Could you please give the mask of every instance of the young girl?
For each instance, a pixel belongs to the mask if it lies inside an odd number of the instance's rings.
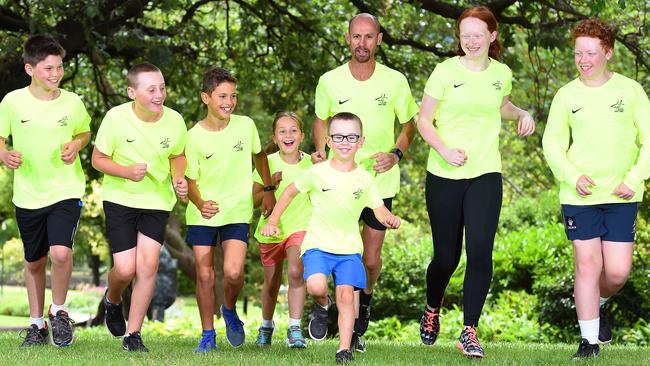
[[[256,343],[261,346],[270,346],[274,328],[273,317],[282,276],[284,259],[288,258],[288,273],[289,327],[287,331],[287,343],[290,348],[305,348],[306,344],[300,326],[305,297],[305,289],[303,277],[303,267],[300,257],[300,249],[311,214],[311,205],[306,194],[299,194],[287,209],[279,224],[281,232],[278,236],[262,236],[260,230],[268,221],[261,215],[255,235],[260,244],[260,255],[265,274],[262,297],[263,319]],[[279,112],[273,122],[273,142],[279,147],[279,151],[268,156],[269,166],[277,198],[296,177],[312,165],[310,157],[298,149],[304,137],[301,119],[294,112]],[[261,203],[264,190],[260,176],[255,171],[253,189],[255,206]]]

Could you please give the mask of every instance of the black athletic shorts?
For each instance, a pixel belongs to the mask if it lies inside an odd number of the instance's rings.
[[[112,253],[118,253],[136,247],[138,231],[139,232],[163,245],[164,240],[166,224],[169,217],[169,211],[147,209],[133,208],[106,201],[103,204],[105,215],[106,234]]]
[[[374,214],[373,210],[367,207],[362,210],[359,220],[364,222],[368,226],[376,230],[385,231],[386,227],[382,223],[378,221]],[[388,210],[392,210],[392,203],[393,197],[383,199],[384,205]]]
[[[27,262],[35,262],[48,254],[50,245],[61,245],[72,248],[79,221],[80,216],[83,203],[80,199],[75,198],[60,201],[49,206],[37,209],[27,209],[16,207],[16,217],[18,226],[24,247],[24,257]]]

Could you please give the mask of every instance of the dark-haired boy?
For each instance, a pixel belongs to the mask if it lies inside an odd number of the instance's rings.
[[[86,146],[90,139],[89,116],[79,96],[58,87],[64,75],[63,62],[65,51],[57,41],[46,35],[34,35],[25,42],[23,56],[26,72],[31,78],[30,86],[7,93],[0,105],[0,160],[9,168],[14,170],[13,201],[16,207],[16,217],[25,252],[25,284],[27,288],[31,325],[26,329],[22,346],[42,345],[48,342],[48,326],[43,317],[46,266],[49,251],[51,262],[51,278],[52,300],[48,312],[52,333],[51,342],[58,347],[69,346],[73,341],[73,322],[70,318],[65,304],[72,271],[72,248],[82,206],[81,198],[85,189],[85,178],[77,153]],[[12,150],[7,150],[7,139],[12,136]]]
[[[108,276],[108,287],[104,296],[106,327],[115,337],[124,335],[123,348],[128,351],[149,352],[142,341],[140,332],[154,289],[160,250],[163,243],[168,216],[176,201],[175,193],[183,200],[187,194],[187,183],[184,178],[185,160],[183,155],[184,143],[187,131],[182,115],[163,105],[166,95],[165,81],[160,70],[152,64],[142,63],[131,67],[127,74],[128,85],[127,92],[132,101],[115,107],[108,111],[98,131],[92,156],[92,165],[104,174],[103,187],[103,201],[106,223],[106,234],[113,256],[113,266]],[[127,328],[122,311],[121,294],[135,276],[136,281],[133,287]]]
[[[214,283],[215,279],[213,258],[214,248],[218,242],[222,245],[224,253],[223,273],[224,303],[221,308],[226,326],[226,338],[233,347],[241,346],[245,339],[243,325],[236,312],[236,301],[243,285],[243,275],[250,223],[253,211],[253,198],[251,184],[253,178],[251,162],[251,157],[264,182],[264,195],[262,205],[263,214],[267,216],[272,210],[275,200],[266,155],[262,149],[257,129],[251,118],[232,114],[237,104],[236,79],[224,68],[214,68],[204,73],[201,98],[207,109],[207,116],[189,129],[186,148],[187,168],[185,175],[188,181],[190,202],[187,207],[186,220],[188,227],[187,242],[193,246],[197,276],[197,298],[203,331],[201,339],[195,352],[209,352],[216,349],[214,325]]]

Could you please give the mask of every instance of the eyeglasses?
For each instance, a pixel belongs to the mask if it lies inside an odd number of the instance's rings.
[[[332,134],[334,135],[330,135],[330,137],[334,143],[340,143],[346,140],[350,143],[355,143],[359,141],[360,135],[354,134],[347,135],[337,134]]]

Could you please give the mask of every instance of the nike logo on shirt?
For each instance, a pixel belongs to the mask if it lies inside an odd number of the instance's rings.
[[[25,123],[31,121],[29,119],[25,120],[21,119],[21,123]]]
[[[327,189],[326,188],[322,188],[322,192],[326,192],[332,190],[331,188]]]
[[[213,153],[207,156],[206,155],[206,159],[209,159],[215,154]]]
[[[130,143],[135,141],[135,139],[131,140],[127,138],[126,141]]]
[[[341,101],[343,100],[340,100],[338,101],[339,105],[343,104],[350,100],[352,98],[348,98],[348,99]]]
[[[454,86],[453,84],[454,88],[457,88],[465,84],[466,83],[462,83],[458,84],[454,84]]]
[[[579,111],[585,107],[581,107],[579,108],[574,110],[573,108],[572,110],[572,114],[574,114],[578,112]]]

